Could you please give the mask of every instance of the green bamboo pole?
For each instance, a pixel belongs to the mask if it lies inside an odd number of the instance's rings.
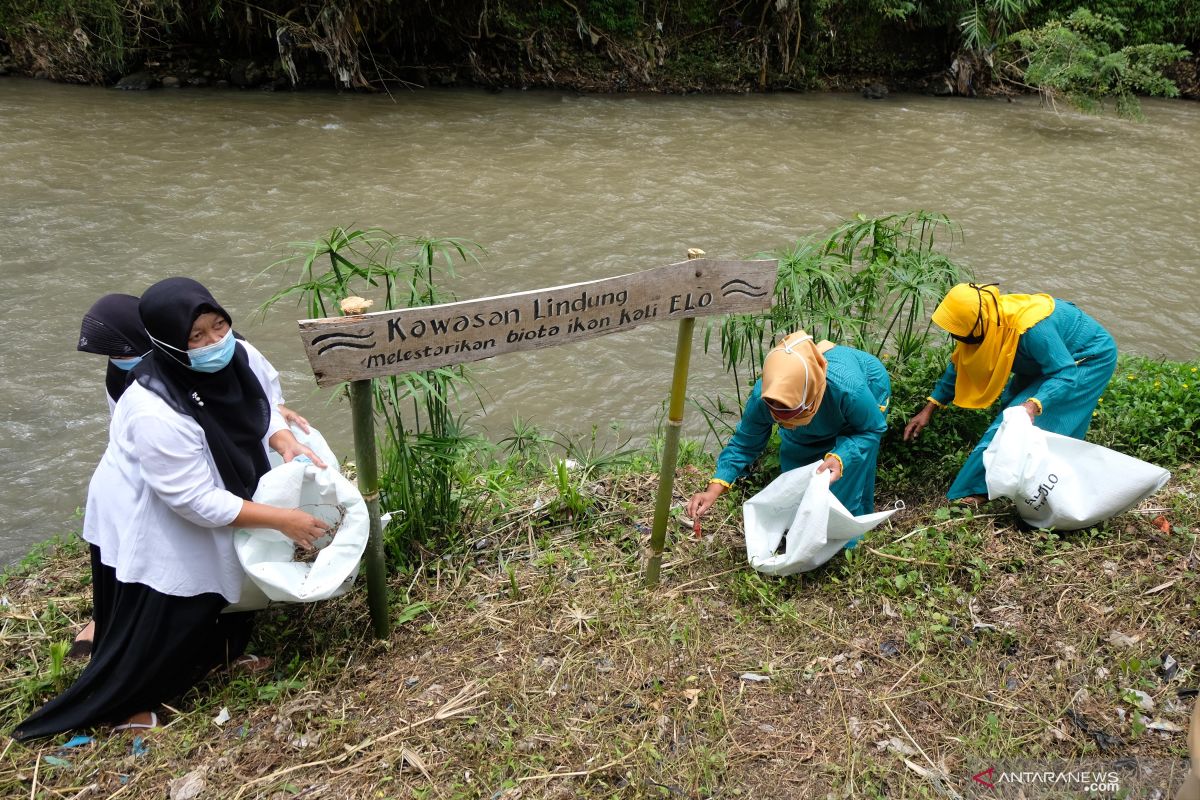
[[[371,379],[350,381],[350,391],[358,487],[367,505],[369,513],[369,536],[365,554],[368,600],[374,631],[377,638],[386,639],[390,633],[389,603],[385,559],[383,548],[378,471],[374,426],[373,389]]]
[[[659,482],[651,538],[651,552],[645,572],[645,584],[649,589],[657,586],[659,582],[677,460],[679,438],[682,425],[695,318],[687,318],[680,321],[678,333],[667,423],[660,465]],[[688,259],[701,258],[705,251],[692,248],[688,250]]]

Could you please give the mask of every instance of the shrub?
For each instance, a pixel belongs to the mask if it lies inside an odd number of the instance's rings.
[[[994,417],[996,411],[966,409],[950,406],[935,413],[929,425],[914,442],[903,442],[903,430],[909,419],[923,407],[949,360],[953,348],[944,344],[930,347],[901,365],[887,362],[893,387],[888,416],[888,430],[884,437],[879,458],[877,484],[883,492],[935,491],[944,493],[959,469]]]
[[[948,246],[961,237],[960,228],[943,215],[916,211],[875,217],[855,216],[819,240],[806,237],[791,247],[766,254],[779,260],[774,304],[770,311],[754,315],[730,315],[721,326],[720,343],[726,369],[732,371],[741,391],[740,373],[749,374],[751,385],[773,340],[802,327],[813,335],[880,355],[886,352],[899,364],[923,350],[930,337],[927,307],[941,299],[950,287],[970,276],[936,248],[943,242]]]
[[[1122,46],[1126,28],[1114,19],[1079,8],[1063,21],[1051,21],[1037,28],[1018,31],[1011,40],[1024,51],[1024,80],[1052,100],[1060,96],[1082,111],[1094,113],[1102,109],[1106,101],[1112,99],[1120,116],[1141,119],[1141,113],[1137,93],[1169,97],[1179,96],[1178,87],[1162,73],[1165,68],[1190,54],[1182,46],[1171,44],[1142,44]]]
[[[1117,369],[1094,414],[1089,440],[1147,461],[1168,467],[1195,461],[1200,455],[1200,361],[1175,362],[1134,356],[1121,356]]]

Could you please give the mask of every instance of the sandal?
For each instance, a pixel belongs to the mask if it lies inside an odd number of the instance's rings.
[[[986,504],[989,500],[988,496],[984,495],[969,495],[952,500],[951,503],[961,507],[978,508]]]
[[[250,674],[270,669],[273,665],[273,659],[266,657],[262,657],[252,654],[244,654],[232,662],[229,667],[231,672],[238,672]]]
[[[150,711],[150,723],[136,722],[132,721],[113,726],[110,733],[118,733],[133,730],[146,730],[160,727],[158,718],[155,712]]]

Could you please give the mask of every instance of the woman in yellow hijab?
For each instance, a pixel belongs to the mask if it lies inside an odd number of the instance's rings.
[[[756,383],[746,403],[739,425],[718,458],[716,471],[707,489],[692,496],[685,513],[698,520],[738,478],[744,475],[765,449],[775,425],[780,425],[780,459],[783,472],[820,461],[819,471],[831,471],[831,491],[853,515],[873,512],[876,461],[886,424],[885,416],[891,393],[890,380],[880,360],[867,353],[826,341],[818,343],[802,330],[789,335],[766,356],[761,379]]]
[[[1039,428],[1080,439],[1086,435],[1092,414],[1115,369],[1118,354],[1115,342],[1103,327],[1072,304],[1046,295],[1001,294],[996,284],[977,285],[972,283],[953,286],[934,312],[931,319],[958,343],[947,367],[924,408],[909,421],[904,430],[904,441],[915,439],[928,424],[934,411],[952,402],[964,408],[988,408],[999,399],[1001,409],[1022,405]],[[973,505],[988,499],[982,455],[1001,423],[999,414],[972,452],[947,493],[950,499]]]

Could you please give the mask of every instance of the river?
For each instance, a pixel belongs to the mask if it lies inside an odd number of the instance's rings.
[[[463,269],[453,288],[463,300],[621,274],[682,260],[689,246],[718,258],[746,258],[832,227],[849,216],[921,209],[945,213],[963,227],[965,239],[950,256],[1010,291],[1045,291],[1074,301],[1109,326],[1124,351],[1183,359],[1198,356],[1200,232],[1200,103],[1146,101],[1144,123],[1056,112],[1032,98],[984,100],[899,96],[871,102],[855,95],[591,96],[544,92],[425,91],[376,96],[191,90],[132,93],[5,78],[0,83],[0,285],[7,300],[0,352],[0,504],[6,524],[0,563],[19,558],[35,542],[77,528],[89,477],[106,443],[103,358],[75,352],[81,314],[101,293],[137,293],[159,278],[182,273],[204,282],[235,317],[235,324],[280,370],[287,399],[327,434],[338,453],[349,454],[348,407],[314,386],[293,320],[305,315],[286,303],[262,318],[253,312],[285,279],[263,269],[287,253],[286,242],[312,240],[336,225],[378,226],[398,233],[464,237],[487,248],[481,263]],[[614,423],[639,442],[651,435],[668,388],[675,334],[669,323],[569,346],[511,355],[476,365],[482,401],[465,407],[480,428],[502,437],[518,415],[545,430],[581,434]],[[695,357],[690,392],[710,395],[732,389],[715,356]]]

